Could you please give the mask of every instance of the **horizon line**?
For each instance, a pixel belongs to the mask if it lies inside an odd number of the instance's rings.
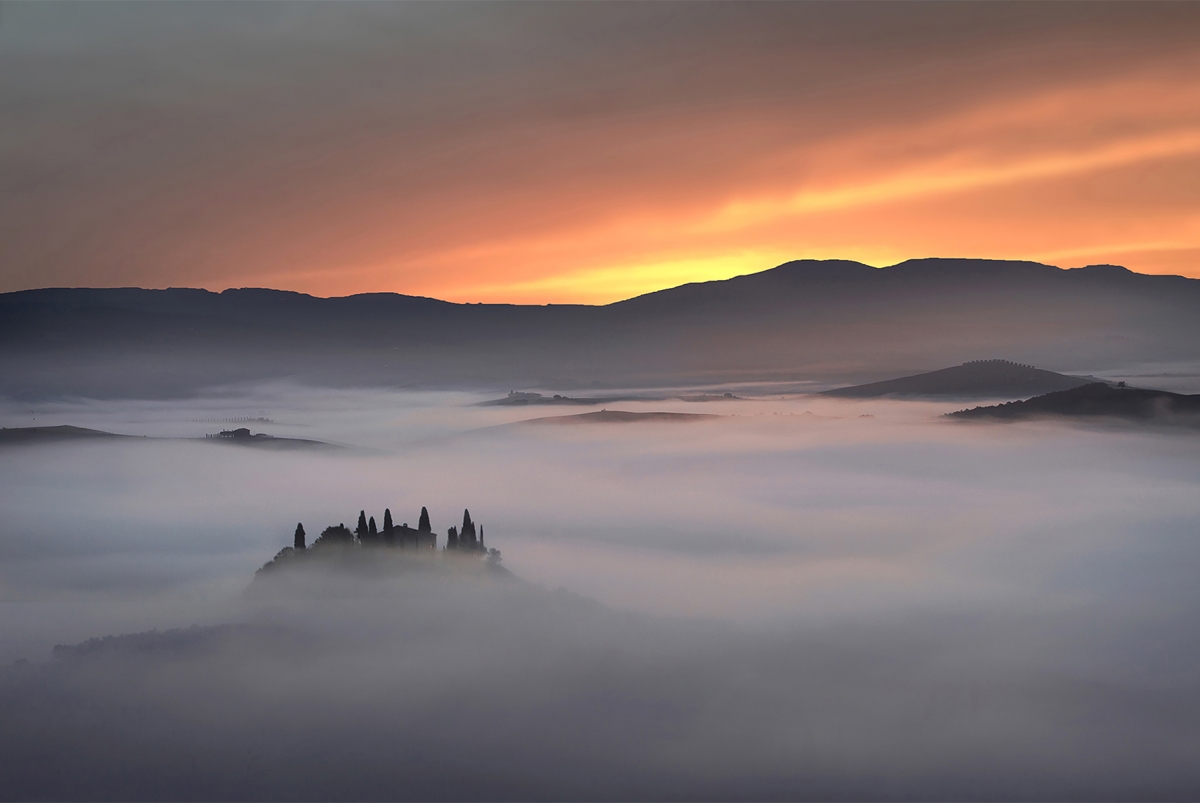
[[[971,262],[1036,265],[1065,272],[1101,267],[1117,268],[1134,275],[1151,277],[1180,278],[1200,281],[1196,278],[1180,274],[1148,273],[1113,263],[1096,263],[1072,267],[1065,267],[1030,259],[1006,259],[975,257],[917,257],[886,265],[874,265],[859,260],[836,258],[800,258],[786,261],[766,268],[717,279],[701,279],[663,287],[604,303],[572,302],[511,302],[453,301],[438,297],[390,290],[366,291],[341,295],[325,295],[279,287],[257,285],[229,286],[219,290],[201,286],[171,285],[161,287],[133,285],[104,285],[28,287],[0,292],[0,297],[22,293],[65,290],[140,290],[154,292],[185,290],[210,293],[217,295],[227,292],[257,290],[298,295],[321,300],[333,300],[375,295],[395,296],[461,306],[604,307],[688,286],[721,283],[766,273],[798,263],[850,263],[881,271],[899,267],[914,262]]]

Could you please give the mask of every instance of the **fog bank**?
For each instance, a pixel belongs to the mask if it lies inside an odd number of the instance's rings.
[[[1169,433],[1032,424],[965,427],[938,419],[955,404],[769,397],[707,403],[629,402],[614,409],[720,414],[703,422],[511,427],[541,411],[474,406],[480,395],[321,391],[265,386],[186,402],[76,403],[0,408],[4,426],[68,423],[132,435],[195,437],[251,416],[253,430],[340,443],[340,451],[272,453],[220,443],[149,438],[12,448],[0,452],[0,660],[9,665],[0,678],[1,798],[288,799],[1184,799],[1200,790],[1194,757],[1200,734],[1200,644],[1189,635],[1200,605],[1196,583],[1200,438]],[[345,585],[337,594],[245,596],[252,574],[304,524],[312,539],[326,524],[353,523],[359,509],[412,524],[425,504],[441,537],[467,506],[518,581],[500,584],[417,576]],[[160,634],[51,655],[54,645],[156,629]]]

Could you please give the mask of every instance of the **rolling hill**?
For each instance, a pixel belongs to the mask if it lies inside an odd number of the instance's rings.
[[[1067,270],[1034,263],[926,258],[879,269],[849,261],[799,261],[729,280],[684,285],[605,306],[461,304],[393,294],[372,294],[328,299],[275,290],[46,289],[0,294],[0,395],[23,398],[69,394],[99,397],[160,397],[190,394],[201,388],[250,380],[283,379],[328,386],[516,388],[684,387],[729,382],[806,379],[832,384],[868,380],[996,354],[1053,369],[1098,370],[1142,361],[1200,360],[1200,279],[1143,275],[1106,265]]]
[[[1017,420],[1048,416],[1078,419],[1113,418],[1131,421],[1200,426],[1200,395],[1186,395],[1151,389],[1115,387],[1102,383],[1092,383],[1075,388],[1046,394],[1026,400],[953,412],[947,416],[965,420]]]
[[[847,398],[907,397],[922,398],[957,397],[964,398],[1028,397],[1093,383],[1096,379],[1069,376],[1005,360],[994,359],[974,361],[950,368],[878,382],[825,391],[823,395]]]

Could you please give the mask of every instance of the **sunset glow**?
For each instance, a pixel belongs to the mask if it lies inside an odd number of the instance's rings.
[[[4,200],[8,290],[47,285],[268,286],[326,295],[389,291],[473,302],[605,303],[666,287],[759,271],[795,258],[843,258],[880,266],[920,256],[956,256],[1040,260],[1065,267],[1111,261],[1141,272],[1200,276],[1200,62],[1183,36],[1194,15],[1186,6],[1173,9],[1179,20],[1129,26],[1124,7],[1088,19],[1067,10],[1052,13],[1059,37],[1038,30],[1036,13],[1017,24],[994,7],[918,13],[982,38],[970,52],[947,43],[924,51],[916,27],[889,42],[859,15],[791,6],[776,25],[826,25],[831,36],[867,37],[861,44],[796,53],[772,38],[770,17],[723,7],[712,11],[734,34],[713,23],[710,55],[691,58],[687,80],[676,78],[650,49],[626,55],[645,64],[642,83],[613,82],[598,67],[632,46],[605,33],[628,13],[643,17],[659,47],[673,47],[673,31],[651,12],[549,11],[563,30],[599,25],[595,41],[561,69],[529,73],[512,51],[496,49],[494,75],[448,56],[429,69],[457,105],[448,107],[433,88],[397,86],[394,99],[366,89],[307,98],[281,73],[266,106],[237,106],[203,142],[186,131],[187,113],[153,112],[168,135],[95,118],[87,121],[109,145],[81,163],[69,150],[81,132],[62,129],[47,141],[36,119],[18,128],[13,153],[59,177]],[[514,37],[533,36],[542,21],[513,13]],[[992,37],[976,33],[976,14],[1008,25]],[[323,104],[318,122],[299,133],[289,122]],[[400,69],[395,51],[380,50],[376,69]],[[40,53],[35,44],[9,58],[32,66]],[[201,85],[222,81],[215,71],[190,76]],[[348,82],[365,65],[351,62],[339,68]],[[6,36],[19,37],[23,18],[17,14]],[[322,44],[332,54],[345,46],[335,36]],[[408,21],[419,27],[435,20],[428,12]],[[159,154],[143,160],[137,142]],[[161,180],[164,163],[179,180]],[[263,56],[248,45],[244,60]],[[290,44],[272,43],[277,58]]]
[[[0,2],[0,601],[0,800],[609,801],[1200,801],[1200,640],[1200,505],[1200,3],[1174,0],[806,0],[674,2],[456,0]]]

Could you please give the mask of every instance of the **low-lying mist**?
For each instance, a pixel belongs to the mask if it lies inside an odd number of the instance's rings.
[[[0,408],[3,426],[73,424],[142,438],[15,446],[0,449],[0,663],[0,796],[5,798],[368,799],[1190,798],[1200,792],[1200,641],[1193,635],[1200,608],[1200,435],[1047,424],[970,425],[939,418],[962,404],[762,396],[709,402],[620,402],[609,409],[716,414],[721,418],[660,423],[521,425],[523,419],[581,413],[594,408],[480,407],[481,394],[317,390],[274,384],[182,402],[69,402]],[[440,541],[468,507],[515,580],[420,575],[368,581],[342,577],[321,592],[245,594],[257,568],[290,542],[297,521],[314,537],[325,527],[366,515],[413,525],[426,505]],[[279,451],[196,438],[234,426],[341,447]],[[164,631],[56,651],[95,637]]]

